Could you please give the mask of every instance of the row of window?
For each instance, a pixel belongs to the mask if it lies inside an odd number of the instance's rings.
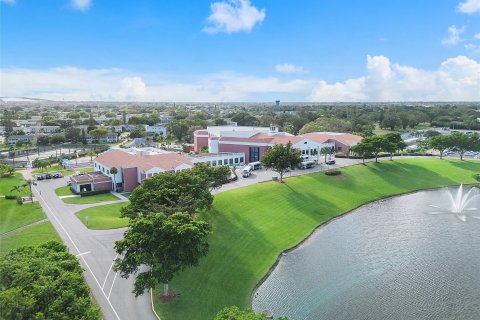
[[[104,169],[106,168],[99,165],[98,166],[98,170],[102,171],[101,172],[105,173],[105,170],[107,174],[110,174],[110,170],[107,169],[107,170]],[[94,167],[97,168],[97,163],[96,164],[95,162]]]
[[[212,165],[212,166],[231,165],[242,163],[244,162],[244,157],[235,157],[237,158],[224,159],[208,161],[206,161],[206,163]]]

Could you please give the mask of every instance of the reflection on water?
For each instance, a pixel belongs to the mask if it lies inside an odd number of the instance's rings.
[[[367,205],[329,224],[318,231],[300,247],[284,256],[275,270],[254,294],[253,307],[256,311],[271,310],[275,316],[285,315],[291,320],[306,319],[480,319],[480,220],[461,221],[451,214],[429,215],[432,203],[441,208],[449,208],[451,199],[445,195],[444,189],[397,197]],[[469,208],[479,207],[478,197],[469,202]]]

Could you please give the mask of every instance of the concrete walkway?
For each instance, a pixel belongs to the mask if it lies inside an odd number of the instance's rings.
[[[7,232],[0,235],[0,239],[4,238],[21,231],[33,226],[49,221],[48,219],[43,219],[38,221],[37,221],[30,224],[26,225],[23,226]]]

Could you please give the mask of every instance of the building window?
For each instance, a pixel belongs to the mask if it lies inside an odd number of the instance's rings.
[[[229,163],[230,165],[233,164],[233,158],[231,158],[230,160],[229,158]]]
[[[236,165],[239,161],[239,159],[237,158],[235,158],[235,163]]]
[[[213,160],[212,162],[212,166],[216,166],[216,160]]]
[[[110,174],[110,170],[107,170],[107,174]]]
[[[218,160],[218,165],[222,165],[222,160]]]
[[[259,147],[249,147],[249,162],[254,162],[259,161]]]
[[[240,163],[243,163],[244,162],[244,158],[242,157],[240,157]]]
[[[336,149],[341,150],[342,150],[342,146],[341,148],[340,146]]]

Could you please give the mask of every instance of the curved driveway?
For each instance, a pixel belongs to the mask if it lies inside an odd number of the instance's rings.
[[[84,275],[87,282],[96,301],[101,308],[104,319],[156,319],[151,309],[150,296],[147,292],[136,299],[132,293],[133,287],[133,277],[126,279],[122,278],[111,269],[116,254],[113,248],[115,241],[121,239],[126,228],[107,230],[90,230],[75,216],[75,212],[85,208],[117,202],[117,201],[83,205],[66,204],[55,195],[54,189],[65,185],[64,179],[39,181],[33,189],[35,196],[39,201],[49,219],[63,241],[68,247],[71,253],[78,257],[82,266],[85,270]]]

